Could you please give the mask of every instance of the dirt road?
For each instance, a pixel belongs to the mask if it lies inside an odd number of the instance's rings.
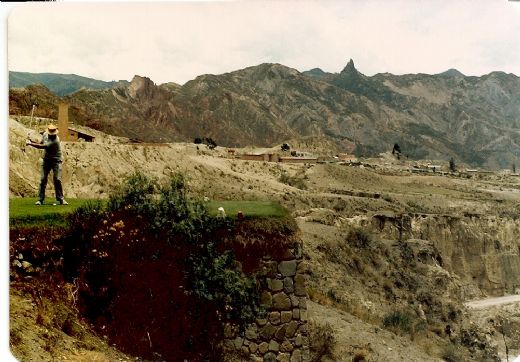
[[[491,298],[473,301],[467,302],[465,304],[468,308],[475,309],[483,309],[495,306],[500,305],[515,303],[520,303],[520,295],[511,295],[509,296],[499,297],[495,298]]]

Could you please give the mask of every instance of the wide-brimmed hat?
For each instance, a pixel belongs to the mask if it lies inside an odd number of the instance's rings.
[[[48,134],[50,135],[54,135],[58,134],[58,130],[56,126],[52,124],[50,124],[47,129]]]

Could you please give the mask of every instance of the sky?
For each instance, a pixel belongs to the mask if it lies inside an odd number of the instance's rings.
[[[318,67],[329,72],[340,72],[351,57],[360,72],[367,75],[385,72],[396,74],[415,73],[439,73],[454,67],[467,75],[482,75],[497,70],[520,75],[520,2],[502,0],[408,1],[288,1],[169,2],[144,3],[140,2],[84,3],[68,2],[48,3],[31,3],[14,7],[8,18],[7,42],[9,71],[71,73],[106,81],[125,79],[130,81],[134,75],[147,76],[156,83],[175,82],[181,84],[202,74],[220,74],[266,62],[279,63],[303,71]]]

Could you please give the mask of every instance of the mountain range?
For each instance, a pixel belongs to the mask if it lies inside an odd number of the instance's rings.
[[[120,86],[124,86],[129,84],[129,82],[124,80],[107,82],[72,74],[40,73],[34,73],[10,71],[9,74],[9,88],[16,88],[25,87],[29,85],[40,84],[44,85],[53,93],[59,96],[64,96],[70,94],[83,88],[96,89],[108,89]]]
[[[62,96],[51,89],[51,83],[65,82],[63,75],[49,76],[49,83],[40,78],[41,85],[27,85],[23,88],[13,88],[15,75],[10,72],[10,114],[29,114],[33,103],[38,103],[37,115],[56,116],[56,104],[60,99],[70,103],[70,120],[110,133],[151,142],[192,140],[196,137],[212,137],[218,145],[234,147],[247,145],[270,146],[289,140],[310,136],[318,136],[334,143],[338,149],[366,156],[389,150],[398,142],[404,155],[413,159],[454,159],[458,163],[495,168],[510,168],[520,154],[520,79],[515,75],[496,71],[480,77],[465,75],[454,69],[436,75],[420,74],[395,75],[383,72],[369,77],[359,72],[351,59],[340,73],[330,73],[317,68],[303,72],[278,64],[266,63],[219,75],[202,75],[182,85],[167,83],[158,85],[145,76],[134,76],[131,82],[105,82],[106,89],[93,89],[86,77],[83,83],[74,83],[75,90]]]

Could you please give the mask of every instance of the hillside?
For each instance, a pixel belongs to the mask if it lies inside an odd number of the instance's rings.
[[[148,175],[164,181],[173,171],[182,171],[188,176],[191,194],[216,200],[275,200],[288,208],[298,224],[309,273],[307,291],[309,299],[309,317],[319,332],[329,324],[337,340],[332,346],[333,360],[350,361],[356,356],[364,355],[372,360],[400,361],[404,358],[420,361],[460,360],[469,361],[498,361],[498,355],[505,357],[503,337],[511,353],[520,354],[520,347],[515,331],[518,326],[518,305],[508,306],[516,312],[480,315],[477,320],[462,303],[469,300],[514,293],[519,287],[520,259],[517,235],[520,231],[518,208],[520,184],[518,176],[491,174],[468,176],[461,174],[411,173],[413,166],[420,164],[410,160],[398,160],[390,154],[361,160],[362,165],[354,166],[338,163],[308,164],[290,164],[248,161],[232,157],[220,146],[214,151],[188,143],[173,143],[157,145],[128,143],[126,139],[96,133],[96,143],[65,143],[64,184],[66,197],[105,198],[124,176],[138,168]],[[34,197],[39,177],[38,151],[20,147],[29,129],[12,117],[10,121],[10,156],[9,185],[11,197]],[[315,149],[314,142],[299,144],[302,151]],[[235,150],[238,153],[255,151],[248,148]],[[14,325],[21,329],[26,320]]]
[[[128,81],[115,81],[107,82],[72,74],[40,73],[33,73],[9,71],[9,88],[20,88],[36,84],[41,84],[58,96],[62,96],[70,94],[84,88],[91,89],[108,89],[120,86],[127,85]]]
[[[327,73],[317,68],[303,73],[279,64],[263,64],[219,75],[202,75],[181,86],[173,83],[158,85],[146,77],[135,76],[130,84],[103,90],[83,89],[64,97],[78,113],[70,119],[80,124],[89,124],[112,134],[154,142],[171,141],[189,141],[196,137],[212,137],[220,145],[239,147],[250,145],[267,147],[292,139],[309,136],[325,137],[346,152],[353,150],[357,155],[371,156],[391,149],[395,142],[400,145],[404,155],[412,159],[438,159],[449,160],[452,156],[458,162],[495,169],[511,167],[520,152],[520,80],[516,75],[494,72],[480,77],[466,76],[455,70],[435,75],[420,74],[396,75],[384,73],[369,77],[359,72],[351,59],[340,73]],[[18,103],[22,90],[10,89],[10,114],[25,114],[27,108]],[[40,96],[38,92],[30,92],[35,102]]]

